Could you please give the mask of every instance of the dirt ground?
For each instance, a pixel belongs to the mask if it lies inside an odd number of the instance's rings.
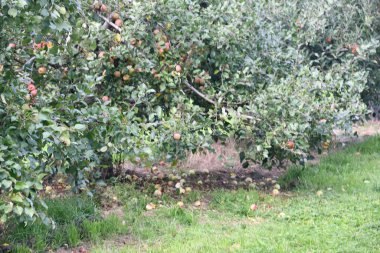
[[[161,163],[149,169],[136,167],[129,164],[124,164],[118,168],[122,173],[122,181],[133,181],[144,187],[150,183],[159,184],[166,188],[172,188],[176,190],[175,183],[182,181],[181,187],[190,186],[195,189],[209,190],[215,188],[224,188],[229,189],[254,187],[263,190],[271,190],[277,183],[278,178],[287,170],[284,168],[273,168],[269,170],[257,164],[252,164],[249,168],[243,169],[239,161],[239,155],[237,150],[233,141],[228,141],[225,145],[217,144],[214,145],[215,152],[209,152],[189,154],[187,159],[181,163],[178,169],[173,170],[166,163]],[[361,141],[369,136],[380,134],[380,121],[369,121],[361,125],[354,126],[352,133],[348,133],[338,130],[334,131],[334,136],[329,150],[321,154],[316,152],[312,152],[313,159],[308,162],[312,164],[316,164],[322,156],[340,149],[350,143]]]

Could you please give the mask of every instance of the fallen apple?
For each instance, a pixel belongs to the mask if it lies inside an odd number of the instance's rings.
[[[155,209],[156,207],[156,205],[154,203],[150,203],[146,205],[146,210],[150,211],[151,210]]]
[[[250,207],[250,210],[254,211],[258,209],[258,206],[256,204],[252,204]]]
[[[173,139],[177,141],[179,141],[181,138],[181,134],[177,132],[173,133]]]
[[[161,197],[162,195],[162,191],[158,189],[156,190],[155,190],[153,195],[156,197]]]

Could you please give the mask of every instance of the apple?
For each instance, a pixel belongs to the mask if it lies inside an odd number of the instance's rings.
[[[138,40],[138,46],[141,46],[143,42],[142,40]]]
[[[206,84],[205,83],[204,79],[199,77],[195,77],[194,83],[195,82],[197,84],[202,85]]]
[[[163,55],[164,53],[164,49],[163,48],[159,48],[159,55]]]
[[[359,45],[355,43],[356,44],[351,45],[351,50],[352,54],[356,55],[355,56],[359,54],[358,52],[359,48]]]
[[[181,72],[182,71],[182,67],[180,65],[176,65],[175,68],[176,72]]]
[[[160,32],[160,30],[158,29],[156,29],[153,31],[154,35],[158,35]]]
[[[105,52],[104,51],[100,51],[98,54],[98,58],[103,58],[105,56]]]
[[[100,11],[103,12],[107,12],[107,6],[104,4],[103,3],[100,7]]]
[[[170,42],[166,42],[165,45],[165,51],[169,51],[171,46]]]
[[[30,92],[31,96],[36,97],[38,93],[37,89],[35,89]]]
[[[38,68],[38,72],[40,75],[44,75],[47,71],[46,67],[42,67],[44,66]]]
[[[250,210],[254,211],[258,209],[258,206],[256,204],[252,204],[250,207]]]
[[[120,43],[122,40],[121,36],[118,32],[116,35],[115,33],[114,40],[115,42]]]
[[[61,8],[60,6],[58,10],[61,15],[66,15],[66,11],[65,7],[61,6]]]
[[[93,5],[93,9],[95,10],[99,10],[101,6],[99,2],[95,2]]]
[[[146,210],[150,211],[151,210],[155,209],[156,207],[156,205],[154,203],[150,203],[146,205]]]
[[[123,76],[123,80],[126,81],[128,81],[130,78],[130,76],[126,74],[126,75]]]
[[[287,142],[287,148],[290,149],[294,149],[295,145],[294,141],[290,140]]]
[[[117,13],[113,13],[111,17],[113,21],[115,21],[119,19],[120,17],[121,16]]]
[[[153,195],[156,197],[161,197],[162,195],[162,191],[158,189],[156,190],[155,190]]]
[[[133,38],[130,40],[130,44],[133,46],[137,45],[136,44],[136,40],[137,39]]]
[[[102,99],[103,102],[107,102],[111,99],[107,96],[103,96]]]
[[[124,22],[120,19],[116,19],[115,21],[115,25],[119,27],[121,27],[123,23]]]
[[[9,43],[8,47],[10,48],[14,48],[12,49],[16,48],[16,44],[14,43]]]
[[[121,74],[121,72],[120,71],[116,71],[115,70],[114,75],[116,78],[120,78]]]
[[[29,92],[30,90],[30,92],[34,90],[36,90],[36,88],[34,84],[30,83],[30,85],[29,83],[27,88]]]
[[[181,138],[181,134],[177,132],[173,133],[173,139],[177,141],[179,141]]]
[[[330,37],[328,37],[325,39],[326,43],[331,44],[332,44],[332,38]]]
[[[280,195],[278,194],[280,193],[278,189],[273,189],[272,194],[274,196]]]
[[[53,48],[54,45],[52,41],[48,41],[46,44],[47,48],[49,49]]]

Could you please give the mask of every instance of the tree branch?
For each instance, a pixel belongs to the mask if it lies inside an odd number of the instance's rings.
[[[23,71],[24,70],[26,66],[32,63],[36,58],[36,56],[33,56],[33,57],[28,60],[28,61],[24,63],[23,67]]]
[[[216,105],[216,102],[212,100],[205,95],[199,91],[194,87],[187,81],[184,82],[187,87],[189,88],[199,96],[201,97],[208,102],[214,105]]]
[[[120,33],[121,33],[121,31],[120,27],[117,26],[108,19],[100,14],[98,12],[98,16],[104,20],[107,24],[111,26],[115,29]]]
[[[185,85],[189,88],[195,93],[202,98],[208,102],[214,105],[215,107],[216,103],[216,102],[209,98],[204,94],[199,91],[187,81],[184,81]],[[238,114],[238,116],[243,118],[246,119],[253,120],[254,118],[253,116],[242,114]],[[227,109],[228,111],[228,108]]]

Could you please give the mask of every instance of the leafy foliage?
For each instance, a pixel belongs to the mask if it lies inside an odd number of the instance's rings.
[[[174,163],[188,151],[209,148],[212,141],[233,136],[241,140],[241,160],[246,165],[248,161],[258,161],[268,165],[284,159],[302,161],[311,147],[327,145],[333,127],[349,128],[352,120],[357,120],[367,111],[360,98],[368,83],[372,88],[377,82],[379,49],[377,12],[380,4],[370,1],[348,0],[315,2],[311,1],[218,1],[111,1],[90,3],[86,1],[35,1],[14,0],[1,2],[0,19],[0,73],[1,91],[0,112],[1,119],[0,152],[0,206],[1,222],[5,222],[9,216],[16,215],[24,222],[30,222],[39,217],[48,222],[42,211],[43,203],[37,204],[39,190],[45,177],[59,172],[68,174],[77,192],[100,181],[102,169],[111,166],[112,154],[121,153],[131,161],[153,163],[161,154]]]

